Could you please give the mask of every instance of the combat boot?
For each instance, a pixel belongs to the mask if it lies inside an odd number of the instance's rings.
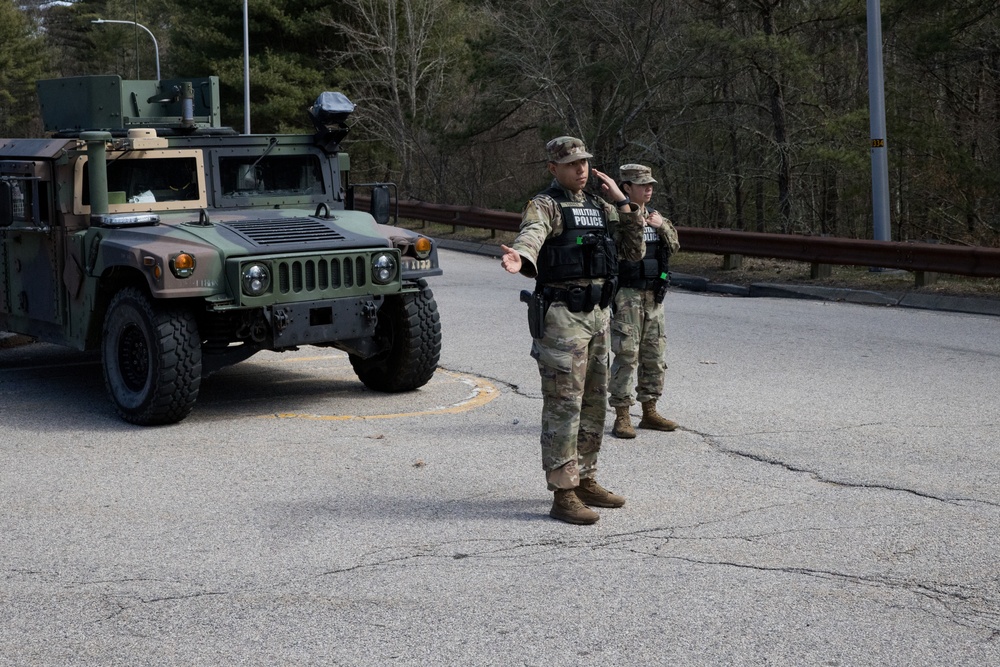
[[[628,406],[616,406],[616,417],[612,431],[612,435],[618,438],[625,439],[631,439],[636,437],[636,433],[631,423],[631,419]]]
[[[551,517],[571,524],[586,525],[596,523],[600,517],[597,513],[585,506],[577,496],[573,489],[557,489],[554,493],[554,501],[550,513]]]
[[[625,498],[619,495],[613,493],[604,488],[593,478],[582,478],[578,487],[575,490],[576,497],[585,504],[590,506],[606,508],[618,508],[624,506],[625,502]]]
[[[642,404],[643,416],[637,428],[665,431],[673,431],[678,427],[678,423],[672,420],[665,418],[659,414],[656,409],[656,401],[647,401]]]

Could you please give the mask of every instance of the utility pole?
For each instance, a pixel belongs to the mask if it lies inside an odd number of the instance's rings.
[[[881,241],[891,240],[886,127],[885,112],[884,77],[880,0],[867,0],[868,56],[872,182],[873,218],[873,239]]]

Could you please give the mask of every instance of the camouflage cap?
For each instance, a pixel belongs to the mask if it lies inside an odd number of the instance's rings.
[[[650,168],[639,164],[628,164],[620,166],[620,181],[639,185],[657,183],[652,177]]]
[[[572,162],[584,158],[589,158],[594,157],[587,150],[582,140],[568,136],[563,136],[550,140],[546,145],[546,149],[549,161],[560,164]]]

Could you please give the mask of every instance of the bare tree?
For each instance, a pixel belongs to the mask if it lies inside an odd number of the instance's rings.
[[[343,52],[325,54],[330,62],[343,69],[345,85],[357,104],[357,116],[369,135],[377,137],[390,149],[395,164],[386,166],[390,172],[398,175],[402,192],[413,195],[420,189],[419,164],[427,161],[430,141],[427,131],[437,120],[436,115],[462,60],[464,46],[459,32],[450,28],[464,16],[460,6],[450,0],[346,0],[344,18],[330,19],[325,23],[345,36],[348,47]]]

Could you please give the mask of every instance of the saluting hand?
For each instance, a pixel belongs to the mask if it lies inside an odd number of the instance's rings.
[[[501,263],[504,269],[510,273],[519,273],[522,266],[522,262],[520,254],[516,251],[504,245],[500,246],[503,253],[501,259]]]
[[[619,202],[626,198],[619,187],[611,177],[604,173],[596,169],[592,169],[592,173],[601,181],[600,188],[605,200],[611,202]]]

